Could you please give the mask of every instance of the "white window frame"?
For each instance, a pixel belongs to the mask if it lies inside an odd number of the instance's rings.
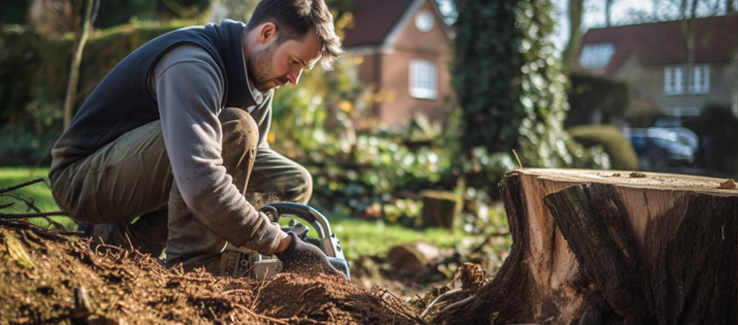
[[[687,76],[685,76],[686,66],[666,66],[664,70],[664,90],[667,95],[700,94],[708,94],[710,87],[710,70],[709,65],[693,65],[691,73]]]
[[[435,64],[431,61],[418,59],[414,59],[410,61],[409,68],[409,92],[412,97],[423,99],[437,99],[438,78],[437,75],[438,71]]]
[[[664,70],[664,76],[665,80],[664,85],[664,90],[667,95],[679,95],[684,94],[684,84],[683,80],[684,68],[680,66],[666,66]]]
[[[583,46],[579,61],[580,67],[585,68],[599,68],[606,67],[609,63],[615,51],[615,43],[597,43],[595,44],[588,44]]]
[[[695,65],[691,76],[689,86],[689,90],[691,94],[708,94],[710,86],[710,72],[709,65]]]

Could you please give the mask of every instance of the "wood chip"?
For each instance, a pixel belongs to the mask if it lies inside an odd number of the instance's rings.
[[[74,289],[74,294],[75,308],[72,315],[72,318],[75,319],[87,317],[91,312],[91,307],[88,296],[86,290],[84,286],[79,286]]]
[[[732,179],[728,179],[724,181],[719,184],[718,189],[738,189],[738,184]]]

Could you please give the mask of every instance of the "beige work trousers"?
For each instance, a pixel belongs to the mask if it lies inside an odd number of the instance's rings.
[[[166,246],[167,266],[182,264],[187,270],[202,266],[211,272],[216,272],[220,254],[225,246],[225,240],[215,235],[192,215],[179,194],[178,186],[174,181],[163,138],[160,121],[157,120],[130,131],[86,158],[52,174],[52,194],[59,205],[76,222],[94,224],[93,245],[105,244],[138,249],[155,257],[159,257]],[[276,201],[307,203],[312,192],[312,178],[305,168],[268,148],[257,148],[258,130],[253,118],[246,111],[236,108],[226,108],[219,116],[223,131],[223,162],[234,183],[250,203],[256,207]]]

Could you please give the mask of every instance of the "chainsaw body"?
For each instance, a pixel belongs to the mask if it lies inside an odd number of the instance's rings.
[[[349,263],[345,258],[338,238],[332,231],[327,218],[313,208],[306,205],[286,202],[280,202],[264,206],[259,210],[265,213],[272,221],[277,222],[283,216],[292,216],[303,220],[315,229],[318,239],[306,236],[310,230],[309,225],[303,225],[292,218],[288,227],[282,227],[283,232],[292,231],[301,239],[307,243],[317,246],[324,253],[331,264],[350,280]],[[220,266],[221,274],[236,277],[245,276],[260,280],[270,278],[282,271],[282,262],[274,256],[264,256],[255,251],[242,247],[237,247],[229,243],[221,254]]]

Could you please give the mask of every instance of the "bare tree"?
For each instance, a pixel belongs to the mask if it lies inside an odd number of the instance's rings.
[[[80,0],[77,0],[74,4],[75,6],[74,25],[75,36],[74,47],[75,51],[71,61],[69,80],[64,105],[63,120],[64,130],[68,127],[70,123],[72,115],[72,109],[75,101],[79,76],[79,70],[83,51],[99,7],[99,0],[88,0],[83,19],[80,15],[84,3]],[[82,19],[82,25],[80,28],[80,19]]]

